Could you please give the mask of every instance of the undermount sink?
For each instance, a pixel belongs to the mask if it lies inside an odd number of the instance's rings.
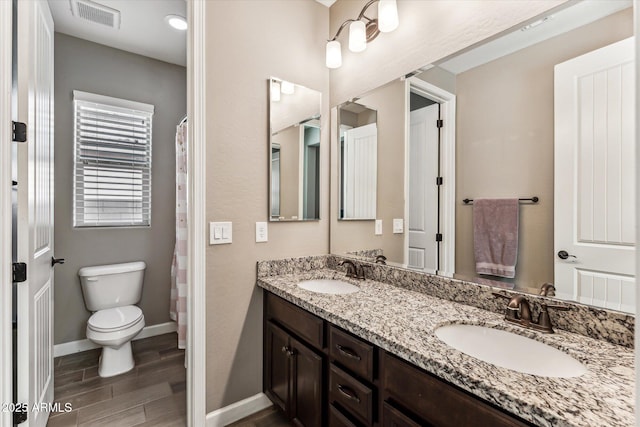
[[[497,329],[475,325],[459,324],[453,324],[437,328],[435,334],[438,338],[450,346],[466,354],[497,366],[520,372],[539,376],[564,378],[577,377],[582,375],[588,371],[583,364],[562,351],[541,342],[513,333]]]
[[[298,283],[298,286],[303,289],[313,292],[327,294],[350,294],[359,291],[358,287],[350,283],[341,280],[333,279],[316,279],[314,280],[307,280]]]

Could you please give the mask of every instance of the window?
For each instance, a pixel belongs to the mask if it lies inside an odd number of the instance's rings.
[[[74,227],[150,226],[151,212],[151,178],[152,120],[154,106],[147,104],[87,93],[74,90],[75,159],[74,182]]]

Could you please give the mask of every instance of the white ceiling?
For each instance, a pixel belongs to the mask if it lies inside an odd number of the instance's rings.
[[[574,4],[551,15],[542,23],[539,19],[532,21],[538,25],[523,31],[519,28],[503,36],[457,55],[438,64],[438,66],[454,74],[458,74],[512,53],[555,36],[562,34],[600,19],[619,11],[632,6],[632,0],[586,0]]]
[[[327,7],[331,7],[332,4],[335,3],[336,0],[315,0],[318,2],[323,5]]]
[[[98,0],[94,2],[120,11],[121,15],[120,29],[113,28],[87,21],[72,14],[69,0],[48,0],[54,21],[55,31],[119,49],[171,63],[186,66],[186,31],[179,31],[172,28],[165,22],[165,15],[172,14],[186,17],[186,0]]]

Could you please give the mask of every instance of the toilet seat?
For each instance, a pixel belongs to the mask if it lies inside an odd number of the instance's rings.
[[[127,305],[129,306],[118,307],[97,311],[90,317],[87,324],[87,328],[97,332],[113,332],[129,328],[144,319],[142,311],[139,307],[132,305]]]

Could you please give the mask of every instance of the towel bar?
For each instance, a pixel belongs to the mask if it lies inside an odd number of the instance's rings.
[[[539,199],[537,196],[534,196],[530,198],[519,198],[518,200],[521,202],[529,201],[533,203],[538,203]],[[467,198],[462,200],[464,204],[470,204],[475,200],[473,199],[469,199]]]

